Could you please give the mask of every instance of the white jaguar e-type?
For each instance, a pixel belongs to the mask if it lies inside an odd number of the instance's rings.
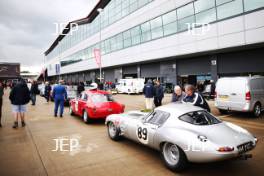
[[[127,138],[151,147],[160,151],[163,157],[165,163],[168,168],[174,171],[179,171],[185,168],[189,162],[209,162],[229,159],[241,157],[247,158],[252,156],[246,153],[256,147],[257,139],[246,130],[232,123],[222,121],[215,117],[211,114],[200,108],[187,104],[180,104],[172,103],[157,108],[149,114],[138,111],[133,111],[126,113],[109,115],[105,122],[108,128],[108,133],[110,138],[116,141],[121,137]]]

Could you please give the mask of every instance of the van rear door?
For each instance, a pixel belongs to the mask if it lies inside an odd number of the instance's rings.
[[[237,79],[232,79],[231,83],[231,87],[229,97],[229,109],[232,110],[236,110],[240,111],[244,109],[246,102],[245,98],[246,92],[247,83],[247,79],[241,78],[235,78]]]
[[[216,97],[217,107],[219,108],[228,109],[229,107],[229,98],[231,97],[229,97],[231,86],[231,80],[227,78],[223,78],[225,79],[219,79],[217,82],[216,86],[217,98]]]

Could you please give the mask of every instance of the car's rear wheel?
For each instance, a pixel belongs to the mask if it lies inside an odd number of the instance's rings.
[[[166,166],[171,170],[174,171],[181,171],[187,167],[188,162],[185,154],[177,145],[170,143],[165,143],[162,147],[162,156]]]
[[[256,103],[253,110],[253,113],[255,117],[260,117],[261,113],[261,104],[260,103]]]
[[[90,119],[88,114],[86,110],[84,110],[83,115],[83,121],[88,124],[91,123],[91,119]]]
[[[221,115],[222,114],[224,115],[228,113],[228,110],[220,109],[218,109]]]
[[[69,111],[70,115],[73,116],[74,114],[73,110],[71,105],[70,104]]]
[[[117,128],[113,122],[109,122],[107,125],[108,129],[108,134],[111,139],[115,141],[117,141],[121,138],[119,129]]]

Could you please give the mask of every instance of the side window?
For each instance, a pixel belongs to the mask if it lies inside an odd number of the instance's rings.
[[[87,99],[88,101],[88,95],[86,93],[82,93],[81,95],[81,99],[86,101]]]
[[[152,124],[162,126],[160,125],[164,124],[169,117],[171,115],[168,113],[163,111],[157,110],[158,111],[154,111],[146,120],[147,123],[151,123]]]

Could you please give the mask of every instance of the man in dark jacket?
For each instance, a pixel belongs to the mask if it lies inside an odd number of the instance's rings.
[[[193,85],[186,85],[185,88],[186,95],[183,100],[184,103],[189,103],[195,106],[201,107],[202,108],[208,111],[209,112],[210,112],[210,108],[206,101],[200,93],[196,92],[195,93],[195,89]]]
[[[50,93],[52,88],[51,87],[49,83],[50,82],[46,82],[45,84],[44,93],[44,97],[45,97],[47,102],[49,102],[51,94],[50,96]]]
[[[161,106],[162,104],[162,100],[164,97],[164,91],[162,86],[161,86],[159,81],[156,81],[156,84],[154,88],[154,94],[155,92],[154,99],[154,103],[156,107]]]
[[[55,102],[54,115],[54,117],[57,117],[58,109],[60,105],[60,117],[63,117],[64,105],[64,103],[67,98],[67,92],[65,86],[63,85],[64,81],[62,80],[60,80],[58,85],[56,85],[53,89],[52,95]]]
[[[150,80],[148,80],[147,84],[144,86],[143,91],[143,92],[145,96],[146,109],[151,110],[149,109],[153,109],[152,108],[154,93],[154,88],[152,84],[152,81]]]
[[[26,104],[29,103],[30,99],[30,92],[25,81],[22,78],[13,88],[10,93],[9,99],[10,99],[12,106],[12,110],[14,114],[15,118],[15,122],[14,123],[13,128],[17,128],[18,126],[18,121],[19,117],[20,117],[22,125],[23,128],[26,124],[25,125],[25,120]]]
[[[77,93],[78,97],[85,89],[85,86],[83,82],[79,82],[79,84],[77,88]]]
[[[36,83],[35,79],[32,83],[30,91],[31,99],[33,107],[34,106],[36,102],[36,95],[39,93],[37,81]]]

